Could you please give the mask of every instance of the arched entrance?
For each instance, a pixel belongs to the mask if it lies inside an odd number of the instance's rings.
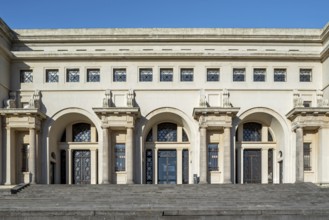
[[[61,112],[59,117],[53,117],[56,118],[51,126],[49,133],[49,181],[50,183],[73,184],[97,184],[98,150],[98,133],[95,124],[84,114],[79,113],[85,111],[79,110],[73,112],[67,109],[64,114]]]
[[[180,116],[170,111],[178,111],[174,109],[168,109],[170,110],[165,112],[158,110],[158,114],[152,114],[145,127],[143,133],[143,156],[144,166],[143,168],[144,178],[143,182],[147,184],[188,184],[190,181],[190,172],[191,146],[190,142],[191,136],[189,127],[184,119]]]
[[[282,123],[272,114],[272,110],[260,108],[262,109],[253,109],[243,113],[240,117],[240,123],[239,121],[236,137],[236,150],[237,172],[237,182],[246,184],[253,183],[278,183],[283,182],[283,177],[282,173],[283,169],[282,158],[279,153],[284,152],[285,142],[286,139],[284,135]]]

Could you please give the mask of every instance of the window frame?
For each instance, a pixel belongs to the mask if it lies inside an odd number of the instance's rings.
[[[86,82],[91,83],[96,83],[101,81],[101,73],[100,68],[87,68],[86,71]],[[89,73],[92,71],[98,71],[98,81],[90,81],[90,78]]]
[[[217,143],[208,143],[207,148],[207,156],[208,160],[207,167],[208,172],[215,171],[219,171],[219,144]]]
[[[139,68],[138,75],[139,75],[138,80],[139,78],[139,82],[153,82],[153,80],[154,76],[153,78],[154,73],[153,68],[150,68],[147,67],[143,68]],[[150,80],[147,80],[143,79],[142,81],[143,76],[142,78],[142,72],[145,71],[152,71],[150,72],[152,73],[147,75],[151,75]]]
[[[311,68],[300,68],[299,71],[299,82],[312,82],[313,69]],[[309,79],[307,80],[305,80],[306,78],[304,80],[302,76],[306,77],[307,76],[302,74],[303,71],[309,71],[310,75],[309,73]]]
[[[267,69],[265,68],[253,68],[253,82],[266,82]],[[263,79],[259,80],[258,81],[257,76],[263,76]],[[263,73],[261,74],[256,74],[257,71],[263,71]]]
[[[161,67],[163,68],[159,68],[159,82],[173,82],[174,80],[174,69],[172,68],[165,68]],[[162,71],[168,71],[171,70],[171,80],[162,80]]]
[[[303,145],[303,167],[304,171],[313,171],[312,166],[312,143],[310,142],[304,142]],[[308,153],[306,156],[305,151],[305,145],[309,146],[308,147]],[[304,159],[308,156],[309,161],[308,159],[308,163],[309,164],[305,163],[307,160]]]
[[[126,145],[123,143],[116,143],[114,147],[115,166],[115,172],[125,172],[126,170]],[[118,146],[122,147],[120,152]],[[118,164],[120,161],[120,166],[118,166]]]
[[[121,67],[123,68],[117,67],[119,68],[113,68],[112,71],[112,82],[118,83],[123,82],[127,82],[127,68]],[[119,78],[117,80],[115,73],[118,71],[124,71],[124,74],[121,74],[124,76],[123,80],[118,80]]]
[[[220,80],[220,68],[207,68],[206,71],[206,81],[209,82],[219,82]],[[210,72],[212,71],[218,71],[217,79],[215,80],[210,80],[209,76],[209,72]],[[215,75],[214,73],[213,75]]]
[[[232,81],[235,82],[245,82],[246,80],[246,68],[240,67],[236,67],[238,68],[233,68],[232,73]],[[241,75],[243,76],[243,80],[236,80],[235,77],[236,73],[234,72],[238,71],[239,69],[240,71],[243,70],[243,74],[238,74],[236,75]]]
[[[287,82],[287,68],[274,68],[273,73],[273,81],[276,82]],[[284,80],[283,81],[281,80],[276,80],[276,76],[279,76],[282,75],[284,76]],[[277,75],[276,72],[277,71],[284,71],[284,74],[281,74]]]
[[[80,69],[78,68],[67,68],[66,71],[66,83],[79,83],[80,81]],[[78,72],[77,77],[78,75],[78,81],[71,81],[69,77],[69,72],[72,71],[76,71]]]
[[[45,82],[48,83],[59,83],[59,69],[51,68],[47,69],[45,69]],[[56,71],[57,71],[56,78],[57,76],[57,81],[51,81],[48,79],[50,79],[48,75],[48,73],[52,72]]]
[[[180,68],[180,82],[194,82],[194,68]],[[193,74],[188,74],[192,76],[191,79],[192,80],[185,80],[183,76],[183,71],[191,71],[192,73]]]
[[[24,83],[25,84],[29,83],[33,83],[34,78],[33,75],[33,70],[31,69],[23,69],[21,70],[20,71],[20,83]],[[24,73],[26,73],[29,72],[30,74],[31,75],[27,78],[25,77]],[[27,79],[30,79],[30,81],[25,80]]]

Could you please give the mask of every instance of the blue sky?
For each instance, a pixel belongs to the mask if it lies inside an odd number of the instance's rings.
[[[203,27],[207,28],[211,27],[254,28],[322,28],[329,20],[329,0],[0,0],[0,16],[12,29],[29,28],[102,28],[167,27]]]

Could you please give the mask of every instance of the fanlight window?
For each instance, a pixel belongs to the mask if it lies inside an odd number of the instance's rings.
[[[261,141],[261,135],[262,125],[258,123],[245,123],[243,126],[243,141]]]
[[[184,142],[188,142],[188,140],[189,142],[188,137],[184,129],[183,128],[182,137],[182,141]]]
[[[177,140],[177,125],[172,123],[162,123],[158,125],[158,127],[157,140],[160,142],[176,142]]]
[[[152,142],[153,140],[153,133],[152,129],[151,129],[148,134],[146,138],[146,142]]]
[[[90,142],[91,140],[91,128],[90,124],[84,123],[77,123],[72,126],[73,142]]]

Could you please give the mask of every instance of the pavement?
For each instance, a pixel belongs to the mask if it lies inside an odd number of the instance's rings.
[[[245,220],[254,219],[329,219],[329,188],[322,188],[310,183],[301,183],[299,184],[256,184],[186,185],[80,185],[31,185],[15,195],[11,195],[6,189],[0,189],[0,220],[5,219],[45,220],[70,219],[94,220],[105,219],[125,220],[132,219],[182,219],[196,220],[201,219],[241,219]]]

